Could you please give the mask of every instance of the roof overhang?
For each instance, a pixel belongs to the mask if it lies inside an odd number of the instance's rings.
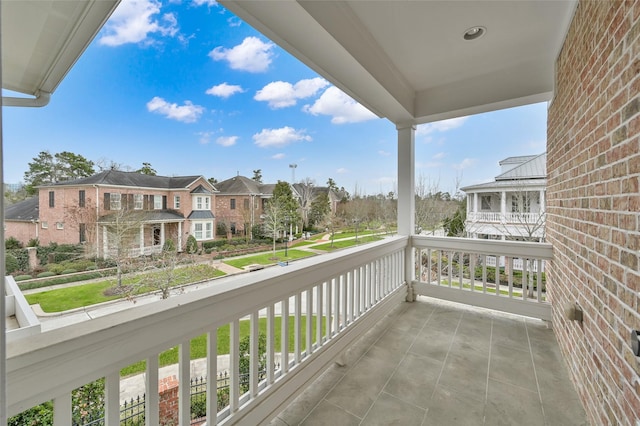
[[[554,88],[554,64],[576,7],[577,1],[427,1],[301,1],[219,0],[223,5],[380,117],[385,117],[397,125],[418,124],[543,101],[551,99]],[[484,36],[473,41],[464,40],[464,32],[478,25],[487,29]]]
[[[67,0],[22,0],[18,1],[1,1],[2,67],[2,88],[28,96],[29,97],[3,97],[3,106],[43,106],[77,60],[94,38],[117,6],[120,0],[91,0],[87,1]]]

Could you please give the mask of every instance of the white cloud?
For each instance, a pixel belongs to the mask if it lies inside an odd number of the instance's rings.
[[[205,108],[199,105],[195,105],[190,101],[185,101],[183,105],[180,106],[175,103],[169,103],[162,98],[156,96],[146,104],[148,111],[160,114],[168,118],[187,123],[192,123],[198,120],[205,110]]]
[[[378,153],[379,155],[387,157],[391,155],[391,153],[383,150],[379,150]]]
[[[443,163],[434,161],[432,162],[417,162],[416,164],[416,168],[421,169],[430,169],[439,168],[443,166]]]
[[[283,153],[279,153],[274,155],[270,158],[277,160],[279,160],[285,158],[285,154]]]
[[[416,135],[427,135],[433,132],[445,132],[462,126],[466,122],[469,117],[456,117],[458,118],[449,119],[431,123],[421,125],[417,126]]]
[[[230,85],[225,82],[207,89],[205,93],[211,95],[220,97],[225,99],[238,93],[243,93],[244,91],[241,86],[237,85]]]
[[[256,93],[254,99],[258,101],[267,101],[270,108],[275,109],[287,107],[295,105],[298,99],[303,99],[315,95],[318,91],[327,86],[329,82],[319,77],[317,78],[300,80],[294,86],[290,83],[282,81],[278,81],[269,83]]]
[[[446,153],[444,152],[440,152],[431,157],[435,160],[438,160],[443,159],[446,155]]]
[[[227,23],[229,24],[229,27],[238,27],[242,25],[242,21],[239,19],[235,17],[231,17],[227,19]]]
[[[223,136],[216,138],[216,143],[224,147],[229,147],[235,145],[237,141],[239,138],[238,136],[234,136],[222,137]]]
[[[160,20],[156,19],[154,16],[160,13],[161,3],[156,0],[123,0],[113,14],[106,24],[103,35],[99,40],[99,44],[110,46],[117,46],[129,43],[152,43],[153,41],[149,39],[150,35],[155,34],[163,36],[175,36],[179,29],[175,15],[170,13],[164,14]]]
[[[344,174],[349,173],[349,170],[345,168],[338,168],[336,171],[336,173],[340,174]]]
[[[209,55],[213,60],[220,61],[222,60],[227,61],[232,69],[258,73],[267,71],[274,55],[273,50],[275,45],[269,42],[265,43],[256,37],[246,37],[241,44],[230,48],[226,48],[219,46],[212,50]]]
[[[466,158],[464,158],[461,162],[453,165],[453,168],[457,170],[463,170],[470,167],[476,163],[477,161],[476,159]]]
[[[199,142],[204,145],[209,144],[211,141],[211,136],[215,133],[213,132],[197,132],[199,133],[195,133],[199,136]]]
[[[336,124],[353,123],[371,120],[378,117],[334,86],[329,87],[313,105],[305,105],[302,111],[316,115],[320,114],[332,116],[331,123]]]
[[[215,0],[192,0],[192,4],[195,6],[199,6],[206,5],[209,7],[218,6],[218,2]]]
[[[272,147],[283,147],[298,141],[311,141],[312,139],[309,135],[305,134],[306,130],[297,130],[286,125],[285,127],[277,129],[264,129],[259,133],[253,135],[253,138],[257,146],[265,148]]]

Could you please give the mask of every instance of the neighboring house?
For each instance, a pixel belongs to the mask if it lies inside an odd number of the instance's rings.
[[[5,207],[5,238],[14,237],[25,245],[29,240],[39,238],[39,202],[38,197],[33,197]]]
[[[484,183],[461,188],[467,195],[467,215],[465,226],[468,235],[475,238],[512,240],[543,241],[545,234],[545,194],[547,181],[546,176],[546,153],[530,156],[509,157],[501,161],[502,173],[492,182]]]
[[[342,192],[336,191],[328,187],[319,187],[302,183],[296,183],[292,185],[294,193],[298,194],[305,220],[311,205],[317,196],[323,193],[327,194],[329,200],[331,213],[335,213],[339,204],[345,196]]]
[[[119,232],[128,235],[127,245],[131,255],[147,254],[160,250],[167,239],[171,239],[181,251],[189,234],[194,236],[198,242],[215,239],[215,221],[214,210],[216,189],[202,176],[179,176],[175,177],[153,176],[136,173],[110,170],[85,178],[40,186],[37,201],[29,200],[7,208],[7,236],[14,236],[24,242],[28,238],[38,237],[41,244],[58,243],[88,243],[99,257],[113,250]],[[14,210],[24,209],[22,215],[10,214]],[[28,213],[27,201],[31,203],[32,212]],[[19,229],[20,217],[24,217],[22,228]],[[113,231],[115,227],[120,227],[118,232]],[[30,232],[28,226],[35,228]],[[32,225],[37,222],[37,229]]]

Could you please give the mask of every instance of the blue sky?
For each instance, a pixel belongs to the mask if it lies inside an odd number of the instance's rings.
[[[116,162],[135,170],[147,161],[162,175],[201,175],[223,180],[239,174],[251,177],[254,169],[262,169],[263,182],[290,181],[294,163],[296,182],[307,177],[323,186],[329,177],[348,190],[370,194],[394,192],[396,177],[396,128],[386,120],[378,118],[213,0],[157,1],[153,0],[123,0],[117,10],[52,96],[50,104],[43,108],[4,108],[4,121],[5,182],[13,183],[21,181],[30,161],[42,150],[75,152],[95,162]],[[416,132],[416,176],[441,190],[453,192],[457,182],[463,186],[490,180],[499,173],[498,161],[509,156],[543,153],[546,145],[546,103],[423,125]]]

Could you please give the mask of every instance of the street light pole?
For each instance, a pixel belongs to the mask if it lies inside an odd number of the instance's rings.
[[[287,230],[289,221],[289,217],[287,216],[285,219],[285,233],[284,237],[285,247],[285,258],[288,257],[288,241]]]

